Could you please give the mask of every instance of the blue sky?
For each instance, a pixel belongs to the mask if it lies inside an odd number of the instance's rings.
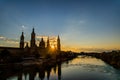
[[[100,51],[107,50],[116,49],[120,49],[120,1],[118,0],[0,0],[0,45],[3,46],[18,46],[19,37],[23,28],[25,35],[25,39],[26,41],[30,40],[30,35],[34,26],[35,30],[35,31],[37,35],[53,36],[57,36],[59,34],[61,38],[61,42],[63,50],[84,51],[92,51],[96,50]],[[8,41],[8,43],[5,42]]]

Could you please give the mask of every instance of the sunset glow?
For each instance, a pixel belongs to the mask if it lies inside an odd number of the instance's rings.
[[[22,31],[24,32],[25,36],[25,42],[29,42],[30,38],[31,31],[33,27],[35,28],[37,45],[39,45],[39,40],[40,40],[42,36],[46,42],[48,36],[49,38],[50,36],[51,43],[49,44],[54,44],[56,45],[55,41],[57,36],[59,35],[61,39],[61,46],[62,50],[79,52],[84,51],[90,52],[94,51],[99,52],[112,50],[116,50],[120,49],[120,35],[119,37],[120,31],[120,1],[118,0],[104,0],[106,1],[100,0],[90,0],[92,1],[86,0],[64,0],[44,0],[35,0],[37,1],[31,0],[30,1],[24,0],[20,1],[14,0],[16,1],[11,1],[1,0],[0,3],[0,8],[1,12],[0,17],[0,46],[17,47],[19,47],[20,36]],[[51,46],[53,50],[57,46]]]
[[[51,49],[53,49],[54,51],[55,47],[54,45],[53,45],[51,45]]]

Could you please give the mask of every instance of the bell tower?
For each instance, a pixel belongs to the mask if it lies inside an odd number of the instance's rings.
[[[35,41],[35,36],[34,27],[31,34],[31,36],[30,47],[32,48],[36,46]]]
[[[22,31],[22,35],[20,37],[20,48],[24,48],[24,33]]]
[[[47,48],[49,51],[50,47],[49,36],[47,39]]]
[[[60,38],[58,34],[57,43],[57,51],[60,52],[61,50]]]
[[[45,43],[42,37],[39,45],[39,46],[41,49],[45,49]]]

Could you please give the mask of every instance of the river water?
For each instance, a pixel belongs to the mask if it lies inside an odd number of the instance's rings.
[[[60,63],[53,67],[49,67],[46,69],[41,68],[43,67],[39,68],[35,68],[29,67],[29,69],[25,69],[25,70],[23,69],[22,71],[8,72],[3,73],[5,74],[0,75],[1,80],[120,80],[120,70],[116,69],[102,61],[102,60],[91,57],[80,56],[72,60],[62,63]]]

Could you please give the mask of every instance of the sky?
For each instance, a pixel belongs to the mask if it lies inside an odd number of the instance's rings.
[[[43,36],[47,36],[54,37],[59,35],[61,40],[62,51],[63,50],[80,52],[83,51],[89,51],[87,52],[94,51],[98,51],[116,50],[120,49],[120,0],[0,0],[0,46],[19,47],[19,43],[21,32],[24,31],[25,39],[25,41],[30,41],[31,32],[33,27],[35,28],[36,36],[36,37]]]

